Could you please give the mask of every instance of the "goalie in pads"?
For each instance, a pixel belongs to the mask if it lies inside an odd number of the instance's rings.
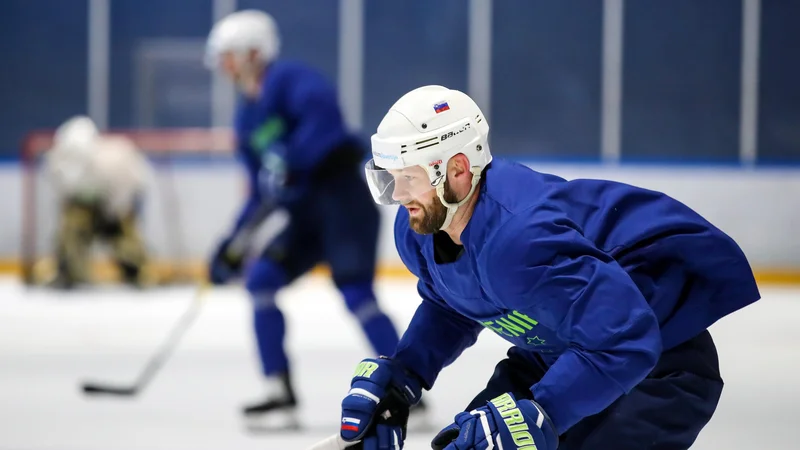
[[[55,246],[55,273],[44,273],[48,270],[39,263],[36,272],[37,281],[46,283],[55,288],[68,289],[91,281],[90,258],[92,244],[97,240],[107,243],[124,282],[139,287],[146,284],[145,268],[146,252],[136,221],[140,204],[151,169],[140,151],[129,139],[119,136],[102,136],[91,119],[84,116],[76,116],[68,120],[57,129],[52,147],[45,156],[45,175],[57,198],[59,215]]]

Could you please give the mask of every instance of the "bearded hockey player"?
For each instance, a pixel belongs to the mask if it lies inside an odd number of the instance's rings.
[[[53,146],[45,156],[45,173],[57,197],[60,212],[56,244],[56,275],[49,283],[53,287],[67,289],[92,281],[90,272],[92,244],[97,241],[107,244],[124,282],[140,288],[149,283],[150,278],[145,267],[146,250],[137,225],[138,206],[142,200],[151,172],[146,159],[130,140],[124,137],[100,135],[91,118],[77,115],[64,123],[55,132]]]
[[[506,358],[498,363],[489,382],[433,440],[433,449],[645,450],[688,449],[714,413],[723,388],[716,349],[707,328],[720,319],[761,298],[747,258],[733,240],[690,208],[662,193],[610,181],[582,179],[569,181],[491,156],[488,141],[489,125],[476,103],[464,93],[439,86],[426,86],[407,93],[393,105],[372,137],[372,159],[365,170],[376,202],[400,205],[395,224],[395,244],[404,263],[418,278],[418,292],[423,299],[392,357],[363,360],[342,403],[341,437],[369,449],[402,447],[406,432],[402,420],[423,390],[432,388],[440,371],[476,341],[480,332],[487,328],[512,344]],[[386,411],[392,412],[388,421],[376,421]]]
[[[266,398],[242,409],[252,431],[299,427],[296,415],[297,397],[292,385],[291,366],[284,346],[285,318],[276,303],[277,292],[320,263],[326,263],[339,293],[377,355],[385,355],[394,351],[398,341],[398,334],[391,320],[380,308],[373,290],[379,222],[379,214],[364,180],[362,166],[367,154],[365,146],[346,129],[334,87],[320,73],[303,63],[279,58],[279,33],[273,17],[261,11],[247,10],[230,14],[215,25],[209,34],[206,63],[212,69],[221,71],[234,82],[241,96],[235,123],[239,157],[249,174],[250,194],[229,234],[222,239],[210,263],[209,278],[213,283],[224,284],[242,274],[253,305],[253,324],[266,390]],[[288,213],[288,226],[264,248],[253,248],[251,236],[276,207]],[[244,264],[248,252],[256,252],[250,263]],[[331,333],[342,324],[331,323]]]

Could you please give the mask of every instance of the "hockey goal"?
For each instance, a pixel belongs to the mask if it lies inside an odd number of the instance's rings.
[[[203,273],[204,262],[215,237],[234,219],[230,210],[240,201],[241,189],[238,167],[228,163],[233,153],[234,139],[230,128],[193,129],[162,129],[112,130],[108,134],[127,136],[145,153],[151,163],[154,176],[149,184],[140,217],[140,228],[154,268],[160,280],[168,282],[181,282],[194,280]],[[42,157],[51,146],[54,130],[30,132],[24,139],[21,151],[21,159],[23,164],[20,269],[25,283],[33,283],[42,271],[53,270],[54,261],[52,257],[59,217],[55,196],[43,173]],[[98,251],[92,261],[91,275],[97,281],[113,279],[117,274],[113,264]]]

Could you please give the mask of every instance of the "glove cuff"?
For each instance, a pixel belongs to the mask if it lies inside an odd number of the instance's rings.
[[[400,362],[392,358],[380,355],[379,360],[387,361],[392,373],[391,385],[409,406],[414,406],[420,401],[424,382],[421,377]]]

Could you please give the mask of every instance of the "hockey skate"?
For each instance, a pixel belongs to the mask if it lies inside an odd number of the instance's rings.
[[[297,415],[297,403],[288,374],[281,374],[266,378],[266,399],[261,402],[245,406],[242,410],[248,431],[255,433],[290,431],[298,430],[300,425]]]

